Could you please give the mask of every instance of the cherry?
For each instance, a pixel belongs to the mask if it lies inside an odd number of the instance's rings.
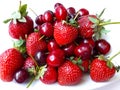
[[[55,40],[53,39],[54,40],[50,40],[48,43],[47,48],[48,46],[48,51],[50,51],[50,52],[56,49],[59,49],[59,46]]]
[[[59,67],[64,61],[64,56],[65,58],[64,51],[60,49],[55,49],[57,50],[52,50],[54,51],[50,52],[47,58],[47,64],[54,67]]]
[[[20,70],[16,72],[14,78],[17,83],[22,83],[26,81],[29,77],[29,73],[25,70],[24,69],[20,69]]]
[[[45,53],[46,52],[42,52],[40,51],[36,53],[34,59],[35,57],[35,59],[40,67],[41,66],[42,66],[46,64],[46,60],[47,56]]]
[[[46,36],[49,37],[53,36],[53,27],[51,23],[47,22],[45,23],[43,23],[40,28],[41,29],[39,29],[41,34]]]
[[[70,56],[74,55],[74,50],[76,46],[74,43],[70,43],[72,44],[69,44],[63,47],[63,49],[65,53],[66,56]]]
[[[56,3],[54,6],[54,10],[55,9],[61,5],[64,5],[60,3]]]
[[[87,9],[83,8],[82,8],[79,10],[80,16],[89,15],[89,11]]]
[[[54,16],[53,12],[51,10],[47,10],[43,15],[43,18],[44,22],[53,22]]]
[[[66,20],[67,16],[67,12],[66,8],[62,5],[60,5],[56,7],[55,10],[55,14],[56,18],[58,21],[65,20]]]
[[[74,51],[75,55],[78,57],[79,57],[84,60],[86,59],[90,59],[92,52],[92,50],[89,44],[83,43],[82,43],[76,47]]]
[[[37,25],[40,25],[44,23],[43,16],[41,13],[40,15],[36,17],[35,22]]]
[[[100,39],[96,41],[95,44],[95,49],[96,49],[98,53],[106,55],[104,54],[107,54],[110,50],[111,46],[109,42],[108,42],[104,39]]]

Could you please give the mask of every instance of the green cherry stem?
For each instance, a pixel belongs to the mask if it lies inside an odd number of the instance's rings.
[[[29,83],[28,82],[27,88],[29,88],[32,83],[35,79],[35,76],[33,76]]]
[[[119,52],[112,56],[112,57],[108,60],[113,61],[111,60],[120,54],[120,50]]]
[[[103,26],[111,24],[120,24],[120,22],[102,22],[104,23],[100,23],[99,26]]]

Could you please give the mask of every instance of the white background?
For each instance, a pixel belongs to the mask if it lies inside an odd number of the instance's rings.
[[[111,19],[111,21],[120,21],[120,10],[119,0],[20,0],[23,2],[21,3],[27,3],[28,5],[28,7],[29,15],[33,18],[31,19],[35,19],[35,16],[33,12],[31,12],[29,8],[32,8],[39,16],[39,14],[43,14],[46,10],[50,10],[54,11],[54,5],[56,2],[60,2],[61,3],[67,8],[71,6],[75,7],[76,10],[78,10],[81,8],[85,8],[89,10],[90,12],[90,14],[98,14],[105,8],[107,9],[102,17],[106,19],[105,20]],[[85,76],[82,82],[78,85],[77,86],[63,87],[57,84],[49,85],[42,84],[42,83],[38,81],[34,82],[30,88],[29,89],[33,90],[37,89],[37,90],[42,88],[42,90],[50,90],[48,89],[54,90],[58,89],[75,90],[87,90],[92,89],[92,90],[97,88],[97,90],[107,90],[105,89],[114,90],[118,90],[119,87],[120,89],[120,73],[116,74],[114,78],[113,78],[108,82],[100,83],[96,83],[90,80],[89,76]],[[10,17],[11,13],[16,10],[17,10],[19,4],[19,0],[1,0],[0,5],[0,54],[5,50],[11,47],[12,47],[12,40],[9,35],[8,32],[8,24],[3,24],[3,20],[4,20]],[[106,26],[107,29],[112,31],[105,37],[108,41],[109,41],[112,47],[111,51],[108,55],[112,55],[120,51],[120,41],[119,43],[120,35],[120,25],[109,25],[111,26]],[[8,90],[6,89],[14,90],[18,89],[25,90],[26,85],[24,84],[20,85],[15,83],[14,81],[10,83],[7,83],[0,81],[0,89],[3,90]],[[120,64],[120,56],[117,56],[113,61],[116,65]],[[99,88],[101,89],[98,89]]]

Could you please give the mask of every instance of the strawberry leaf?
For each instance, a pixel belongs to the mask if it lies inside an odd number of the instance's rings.
[[[107,62],[107,66],[112,69],[114,65],[113,64],[109,59]]]
[[[18,19],[19,22],[26,22],[26,21],[25,17],[20,18],[22,19]]]
[[[105,34],[106,34],[110,32],[110,30],[106,30],[105,28],[102,28],[100,32],[102,34],[100,35]]]
[[[76,20],[72,19],[70,19],[69,22],[72,26],[77,27],[78,25]]]
[[[11,18],[9,19],[7,19],[3,21],[3,23],[7,23],[12,20]]]
[[[13,12],[11,17],[14,19],[20,19],[21,17],[21,13],[17,11],[15,12]]]
[[[91,22],[95,24],[99,24],[99,20],[95,18],[91,17],[88,17],[88,18]]]
[[[25,4],[19,7],[19,12],[20,12],[22,17],[26,16],[28,12],[27,11],[27,4]]]

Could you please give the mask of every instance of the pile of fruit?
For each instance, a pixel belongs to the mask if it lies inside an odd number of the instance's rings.
[[[14,40],[13,48],[10,48],[2,53],[0,56],[0,78],[2,81],[9,82],[14,79],[17,83],[22,83],[30,80],[27,87],[29,87],[34,80],[38,79],[42,82],[46,84],[50,84],[58,82],[58,84],[63,85],[75,85],[80,83],[84,74],[88,72],[92,81],[99,82],[107,81],[113,77],[120,67],[114,65],[111,61],[114,57],[120,54],[119,52],[109,59],[105,57],[109,52],[111,48],[110,43],[106,40],[102,38],[102,35],[110,31],[105,30],[105,25],[114,24],[120,24],[120,22],[116,22],[104,21],[101,17],[105,10],[105,9],[98,15],[90,15],[88,10],[84,8],[79,9],[81,10],[76,11],[74,7],[65,8],[63,4],[57,2],[54,6],[54,11],[48,10],[41,14],[36,17],[35,21],[32,20],[30,16],[28,16],[27,8],[27,4],[22,5],[21,2],[18,11],[12,12],[12,17],[4,21],[4,23],[10,22],[9,25],[9,34]]]

